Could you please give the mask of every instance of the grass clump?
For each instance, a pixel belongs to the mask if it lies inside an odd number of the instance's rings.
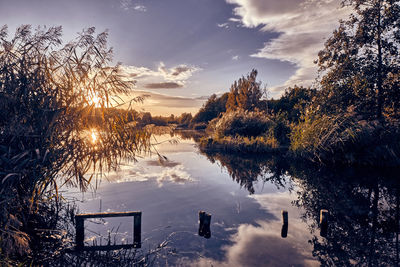
[[[271,116],[259,111],[245,111],[241,109],[224,113],[221,117],[211,121],[207,128],[207,132],[210,136],[201,139],[200,144],[202,148],[217,150],[237,152],[248,153],[262,153],[275,151],[281,148],[289,142],[288,134],[289,128],[285,120],[278,116]]]
[[[290,138],[291,142],[290,149],[295,155],[307,158],[315,162],[326,164],[365,165],[377,165],[394,166],[400,164],[400,135],[398,129],[398,123],[392,121],[380,122],[376,120],[369,121],[360,119],[350,114],[342,114],[338,115],[319,115],[312,118],[308,116],[301,122],[293,127]]]

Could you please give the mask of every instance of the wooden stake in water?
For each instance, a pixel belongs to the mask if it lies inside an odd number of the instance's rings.
[[[134,216],[134,244],[135,248],[141,248],[141,218],[142,216],[141,212]]]
[[[321,209],[320,212],[320,235],[321,237],[325,237],[327,236],[328,226],[328,216],[329,214],[328,210],[324,209]]]
[[[287,237],[288,229],[288,212],[286,210],[282,210],[282,223],[281,236],[282,238],[286,238]]]
[[[208,239],[209,238],[211,237],[211,231],[210,227],[211,219],[211,214],[209,214],[203,211],[199,211],[199,230],[198,232],[199,236],[203,236]]]
[[[76,223],[76,246],[77,250],[82,250],[84,246],[84,218],[82,218],[77,216],[75,217]]]

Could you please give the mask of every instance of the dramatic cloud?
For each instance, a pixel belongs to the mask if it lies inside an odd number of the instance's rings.
[[[170,68],[166,68],[165,64],[162,61],[159,65],[158,69],[158,73],[159,73],[163,76],[165,80],[170,81],[184,81],[191,77],[193,73],[199,70],[200,70],[200,68],[183,64],[180,65],[175,67]]]
[[[154,89],[161,89],[178,88],[183,87],[183,84],[178,83],[174,82],[164,82],[162,83],[150,83],[145,85],[145,88]]]
[[[171,88],[177,88],[184,87],[188,79],[192,77],[192,74],[202,69],[196,67],[183,64],[168,68],[167,68],[163,62],[160,62],[156,70],[150,69],[145,67],[129,66],[121,66],[122,74],[127,77],[137,80],[138,84],[138,88],[142,87],[150,89]]]
[[[317,72],[317,68],[313,62],[317,57],[318,51],[321,50],[326,39],[338,25],[338,20],[342,18],[346,18],[349,13],[346,9],[340,8],[340,1],[330,0],[282,0],[278,1],[272,0],[225,0],[231,4],[235,4],[234,13],[236,17],[229,20],[234,21],[240,18],[240,23],[246,27],[253,28],[261,25],[261,31],[268,31],[280,33],[279,37],[268,42],[256,53],[251,56],[279,60],[295,64],[298,68],[295,74],[281,87],[275,88],[275,91],[281,91],[283,87],[290,86],[297,84],[310,85],[315,79]]]

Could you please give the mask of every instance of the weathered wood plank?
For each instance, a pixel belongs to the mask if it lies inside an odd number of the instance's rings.
[[[132,212],[115,212],[99,213],[81,214],[74,215],[76,216],[74,217],[85,218],[99,218],[116,217],[135,216],[141,216],[141,213],[143,212],[138,211],[134,211]]]

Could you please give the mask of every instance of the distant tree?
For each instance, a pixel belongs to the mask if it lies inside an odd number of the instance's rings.
[[[322,75],[321,84],[322,89],[319,98],[321,111],[332,113],[345,112],[349,107],[366,117],[382,119],[384,114],[399,115],[400,97],[399,85],[400,63],[399,50],[400,44],[400,8],[398,0],[344,0],[343,5],[354,10],[347,21],[341,21],[340,26],[327,41],[323,50],[319,54],[318,64]]]
[[[197,114],[193,117],[191,125],[192,124],[193,125],[197,123],[207,123],[213,119],[217,117],[222,113],[226,111],[226,105],[228,98],[228,93],[225,93],[219,97],[216,96],[218,95],[213,94],[202,107]]]
[[[183,126],[188,126],[190,123],[192,119],[192,114],[190,113],[182,113],[180,117],[178,119],[179,124]]]
[[[256,79],[258,73],[257,70],[253,69],[250,74],[247,75],[247,77],[243,77],[233,83],[231,87],[226,105],[226,109],[229,111],[237,109],[250,110],[254,110],[258,105],[260,100],[263,95],[263,91],[261,89],[261,82],[257,82]]]
[[[139,115],[140,121],[140,125],[145,126],[143,125],[151,124],[152,122],[152,116],[150,112],[144,112]]]

